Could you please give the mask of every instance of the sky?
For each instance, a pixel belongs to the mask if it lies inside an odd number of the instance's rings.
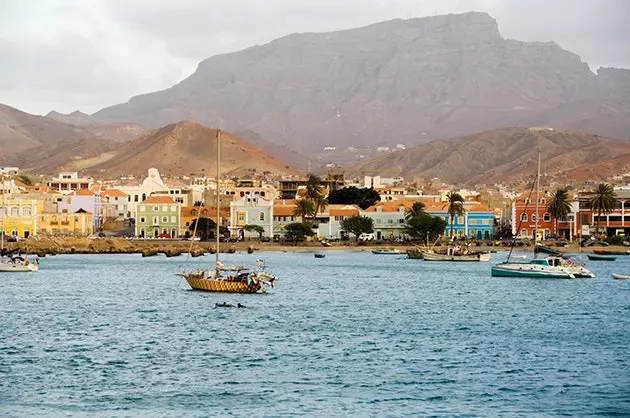
[[[51,110],[67,113],[77,110],[92,113],[104,107],[126,101],[132,96],[168,88],[192,74],[201,60],[217,54],[236,51],[255,45],[260,45],[287,34],[299,32],[322,32],[353,28],[396,18],[411,18],[472,11],[486,12],[497,20],[501,34],[505,37],[525,41],[554,41],[562,47],[577,54],[595,70],[601,66],[630,68],[630,1],[621,0],[279,0],[0,0],[0,102],[34,114],[45,114]]]

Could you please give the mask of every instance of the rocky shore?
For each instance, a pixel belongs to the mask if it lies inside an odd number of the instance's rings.
[[[5,243],[5,248],[9,251],[43,256],[58,254],[128,254],[137,253],[147,256],[162,254],[168,257],[176,256],[190,252],[193,257],[201,256],[205,254],[213,254],[215,250],[215,242],[194,242],[191,247],[191,241],[177,240],[130,240],[122,238],[77,238],[36,236],[19,242]],[[292,243],[264,243],[252,241],[235,243],[221,243],[219,250],[223,253],[267,251],[319,251],[336,250],[367,251],[389,247],[395,247],[403,251],[414,246],[407,244],[380,244],[367,246],[359,245],[355,242],[344,242],[334,243],[330,246],[324,246],[318,242],[308,242],[300,243],[296,246]],[[591,253],[593,248],[627,252],[628,248],[620,246],[579,248],[576,243],[559,249],[564,252],[578,252]],[[479,247],[472,247],[478,251],[507,251],[510,247],[483,245]],[[533,247],[529,246],[514,247],[517,252],[533,252]]]

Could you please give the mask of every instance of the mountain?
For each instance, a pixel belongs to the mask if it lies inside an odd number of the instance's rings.
[[[212,177],[216,171],[216,130],[191,122],[184,121],[147,132],[138,139],[119,145],[115,151],[106,153],[87,159],[72,162],[64,166],[66,170],[76,167],[101,178],[115,178],[125,175],[145,176],[148,169],[152,167],[171,176],[185,175],[205,173]],[[243,175],[268,171],[277,174],[296,174],[295,170],[266,154],[259,149],[226,132],[222,132],[221,153],[221,170],[224,175]]]
[[[64,114],[53,110],[48,113],[45,117],[51,119],[70,124],[78,125],[82,125],[89,124],[93,123],[89,115],[77,110],[69,114]]]
[[[12,153],[18,153],[27,149],[42,146],[53,146],[66,141],[76,141],[88,138],[93,135],[86,129],[40,116],[32,115],[2,104],[0,104],[0,156]]]
[[[119,142],[124,142],[135,139],[145,132],[146,129],[135,123],[122,122],[114,123],[98,123],[88,115],[78,110],[69,114],[64,114],[54,111],[49,112],[45,117],[58,121],[79,126],[90,132],[92,137],[110,139]]]
[[[264,152],[272,156],[283,163],[302,170],[308,170],[311,162],[315,165],[320,163],[316,158],[309,158],[285,146],[274,143],[263,138],[258,134],[250,130],[234,132],[234,135],[244,140],[255,147],[259,148]]]
[[[351,173],[365,175],[401,175],[410,180],[415,176],[427,180],[436,177],[450,184],[483,184],[519,182],[530,180],[535,174],[538,146],[541,150],[541,170],[549,181],[585,180],[603,178],[630,171],[630,141],[605,138],[588,133],[572,131],[559,131],[547,128],[510,128],[489,131],[465,136],[439,140],[404,150],[387,153],[360,163],[348,169]]]
[[[99,110],[91,117],[104,121],[132,121],[148,127],[155,127],[185,119],[233,131],[252,130],[273,141],[304,153],[311,153],[332,145],[338,148],[397,144],[416,145],[434,139],[511,126],[547,126],[585,130],[613,137],[624,137],[630,129],[630,70],[600,69],[596,74],[576,55],[551,42],[524,42],[503,38],[494,19],[483,13],[471,13],[389,21],[361,28],[336,32],[294,34],[238,52],[214,56],[200,63],[195,73],[170,89],[133,97],[128,102]]]

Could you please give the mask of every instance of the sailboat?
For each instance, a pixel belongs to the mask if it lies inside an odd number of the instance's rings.
[[[269,287],[274,287],[275,283],[276,277],[266,272],[266,267],[263,259],[257,258],[257,271],[252,271],[244,266],[236,266],[232,267],[226,266],[219,260],[220,248],[220,229],[220,156],[221,132],[218,128],[216,133],[217,147],[216,198],[216,237],[215,266],[211,269],[201,269],[177,274],[185,279],[192,289],[197,290],[213,292],[238,293],[256,293],[260,292],[265,293]]]
[[[9,255],[4,247],[5,223],[5,213],[6,209],[5,198],[5,182],[3,179],[2,188],[0,191],[2,195],[2,205],[0,209],[0,272],[38,272],[38,259],[36,258],[31,262],[27,257],[19,255]]]
[[[571,260],[567,260],[559,256],[549,255],[543,258],[535,258],[531,260],[522,262],[511,262],[510,257],[512,250],[510,250],[510,254],[505,262],[497,264],[491,267],[491,277],[516,277],[539,278],[591,278],[596,276],[583,266]],[[534,248],[537,248],[538,231],[538,227],[540,172],[540,164],[541,158],[539,149],[538,154],[538,159],[536,181],[536,198],[535,215],[534,242]]]

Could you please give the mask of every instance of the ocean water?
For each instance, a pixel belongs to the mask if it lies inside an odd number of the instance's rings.
[[[174,275],[182,269],[213,261],[212,255],[197,259],[156,257],[143,259],[138,255],[60,255],[42,259],[39,274],[0,274],[0,415],[11,416],[429,416],[618,416],[630,413],[630,281],[612,280],[610,272],[630,274],[630,255],[613,262],[589,262],[587,266],[599,276],[593,279],[561,280],[490,278],[490,265],[506,258],[504,253],[494,254],[491,263],[434,263],[366,252],[330,251],[324,259],[315,259],[312,253],[281,252],[225,255],[226,264],[250,263],[262,255],[279,279],[276,288],[266,295],[227,295],[189,291],[186,282]],[[247,308],[213,308],[217,302],[242,303]]]

